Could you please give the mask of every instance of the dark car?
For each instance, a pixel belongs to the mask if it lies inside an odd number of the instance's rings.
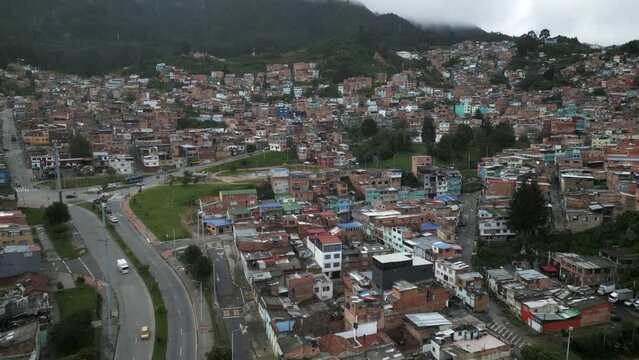
[[[106,215],[107,214],[112,214],[112,213],[111,209],[107,207],[108,208],[105,208]]]
[[[68,194],[64,197],[67,199],[74,199],[78,196],[72,194]]]
[[[97,200],[96,198],[93,202],[95,203],[93,204],[100,205],[102,201],[101,200],[99,197]]]

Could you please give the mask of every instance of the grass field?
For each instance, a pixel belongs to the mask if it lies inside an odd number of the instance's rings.
[[[45,220],[45,213],[44,208],[22,208],[23,211],[26,215],[27,219],[26,219],[28,224],[32,226],[42,224],[44,224]]]
[[[101,186],[106,183],[119,183],[123,182],[126,176],[124,175],[115,175],[112,179],[107,176],[98,176],[76,177],[62,177],[62,188],[67,189],[87,187],[96,186]],[[56,185],[55,179],[49,179],[51,180],[46,180],[43,184],[49,188],[54,189]]]
[[[77,284],[75,288],[67,289],[56,292],[55,295],[56,300],[60,314],[61,319],[63,320],[70,317],[73,313],[83,309],[91,310],[94,316],[94,320],[97,319],[96,306],[96,299],[97,293],[94,287],[86,284]]]
[[[71,321],[74,314],[82,310],[88,310],[91,314],[91,320],[96,320],[99,318],[97,310],[98,306],[97,292],[95,288],[84,283],[77,284],[75,288],[61,290],[54,293],[60,316],[60,322]],[[101,328],[93,329],[92,331],[93,340],[91,344],[85,344],[96,348],[100,347]],[[59,357],[73,354],[81,349],[64,349],[62,353],[57,354]],[[88,334],[81,334],[86,336]]]
[[[216,195],[222,190],[254,188],[254,183],[248,183],[224,184],[193,184],[185,186],[180,184],[156,187],[142,191],[134,196],[130,201],[130,207],[136,215],[159,240],[173,239],[173,228],[177,239],[191,236],[181,221],[193,210],[198,198],[204,195]]]
[[[257,153],[245,158],[239,159],[228,163],[215,166],[206,169],[205,171],[211,173],[216,173],[222,171],[228,171],[223,175],[233,175],[238,169],[245,169],[263,167],[281,166],[299,163],[295,153],[291,151],[287,153],[271,151]]]

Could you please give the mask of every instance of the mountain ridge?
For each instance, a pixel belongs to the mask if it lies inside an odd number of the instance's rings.
[[[417,49],[435,45],[446,45],[465,40],[489,40],[508,38],[504,35],[488,33],[476,27],[431,26],[417,25],[394,14],[375,14],[362,4],[333,0],[136,0],[110,0],[106,1],[86,0],[69,1],[61,0],[21,0],[6,3],[0,17],[0,66],[18,58],[41,67],[88,75],[104,73],[142,60],[195,50],[210,53],[224,57],[258,53],[281,53],[333,38],[367,32],[374,34],[376,45],[383,48],[404,49]]]

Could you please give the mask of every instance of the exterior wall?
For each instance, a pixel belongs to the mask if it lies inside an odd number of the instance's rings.
[[[417,176],[418,175],[417,171],[419,166],[428,166],[432,165],[432,160],[431,156],[412,156],[412,166],[411,168],[413,175]]]
[[[13,225],[9,224],[5,227],[1,227],[4,225],[0,225],[0,246],[13,245],[26,245],[33,244],[33,235],[31,229],[27,226]]]
[[[602,304],[582,309],[581,312],[581,321],[580,326],[585,326],[593,324],[606,323],[610,321],[611,312],[612,306],[610,303],[602,303]]]
[[[40,271],[42,266],[40,252],[38,251],[29,251],[25,252],[13,252],[0,254],[0,278],[15,276],[27,272],[31,272],[36,273]]]

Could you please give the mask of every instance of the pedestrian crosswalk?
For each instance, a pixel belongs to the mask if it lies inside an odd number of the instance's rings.
[[[113,195],[112,196],[109,200],[112,201],[119,201],[123,199],[121,198],[125,197],[120,193],[117,193]]]
[[[39,190],[40,189],[29,188],[21,187],[16,189],[16,192],[20,193],[29,192],[35,192]]]
[[[529,343],[526,340],[505,326],[494,321],[492,321],[486,325],[491,333],[503,341],[521,349],[525,345]]]

